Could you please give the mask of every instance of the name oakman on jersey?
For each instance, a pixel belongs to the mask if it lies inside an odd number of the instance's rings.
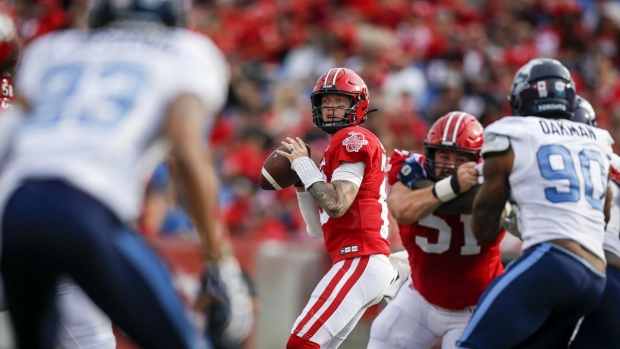
[[[546,134],[556,134],[564,136],[572,136],[585,137],[596,140],[596,135],[590,127],[583,125],[578,124],[572,125],[568,125],[560,121],[551,120],[547,119],[547,120],[539,120],[542,132]]]

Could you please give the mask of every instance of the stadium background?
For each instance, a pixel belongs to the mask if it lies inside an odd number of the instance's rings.
[[[232,82],[227,106],[214,122],[212,134],[206,139],[211,145],[222,185],[220,196],[222,230],[244,268],[253,280],[257,291],[257,319],[255,329],[245,349],[283,348],[291,326],[318,280],[330,264],[320,242],[307,237],[293,189],[274,192],[261,191],[257,185],[261,164],[285,136],[300,136],[312,146],[314,161],[319,161],[327,144],[326,134],[312,127],[308,96],[318,76],[331,67],[346,66],[359,73],[369,85],[372,107],[380,108],[365,125],[378,135],[389,153],[396,148],[422,152],[425,134],[434,120],[451,110],[463,110],[477,117],[485,125],[510,113],[506,99],[515,70],[534,57],[555,57],[571,69],[579,94],[591,102],[597,114],[599,126],[608,129],[617,142],[620,135],[620,81],[617,68],[620,60],[620,3],[615,1],[589,0],[524,0],[518,1],[462,0],[411,1],[394,0],[195,0],[190,14],[190,28],[210,36],[226,54],[232,67]],[[196,276],[201,267],[200,256],[193,233],[177,203],[176,193],[164,171],[151,178],[141,228],[170,261],[180,287],[189,295],[196,287]],[[13,14],[24,46],[40,35],[63,28],[84,26],[87,0],[3,0],[2,5]],[[369,311],[342,348],[365,348],[370,323],[381,305]],[[503,244],[504,258],[508,262],[518,251],[518,241],[508,240]],[[11,348],[5,323],[0,328],[0,348]],[[393,251],[401,248],[397,231],[391,235]],[[119,348],[130,348],[119,341]]]

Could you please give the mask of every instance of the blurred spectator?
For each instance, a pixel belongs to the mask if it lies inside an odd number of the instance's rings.
[[[156,168],[147,186],[145,194],[145,198],[142,211],[138,221],[139,229],[144,235],[152,237],[157,236],[181,236],[197,238],[198,236],[192,223],[191,219],[183,207],[181,207],[175,190],[175,186],[172,185],[170,172],[166,164],[160,164]]]

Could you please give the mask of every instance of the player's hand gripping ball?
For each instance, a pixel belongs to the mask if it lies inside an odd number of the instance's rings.
[[[291,167],[291,162],[285,157],[280,155],[274,150],[269,156],[265,162],[261,170],[260,180],[259,183],[261,188],[265,190],[280,190],[291,186],[300,180],[296,172]],[[287,149],[284,145],[276,149],[290,153],[290,149]],[[311,155],[311,151],[310,147],[306,145],[306,148],[310,157]]]

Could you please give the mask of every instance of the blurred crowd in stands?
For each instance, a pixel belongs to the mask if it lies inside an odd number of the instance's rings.
[[[579,93],[593,104],[600,126],[609,130],[616,140],[620,140],[620,81],[617,68],[620,61],[620,2],[598,0],[531,0],[509,1],[483,0],[193,0],[189,27],[211,37],[227,55],[232,68],[232,81],[228,106],[214,122],[209,140],[218,164],[221,184],[220,209],[225,225],[233,237],[263,239],[306,240],[305,225],[298,210],[294,189],[269,192],[258,189],[258,180],[262,163],[286,136],[300,136],[313,148],[312,156],[318,163],[327,145],[326,134],[312,126],[309,95],[318,75],[332,67],[348,67],[359,73],[369,85],[371,107],[379,108],[364,125],[378,135],[389,154],[396,148],[423,152],[423,140],[432,122],[449,111],[462,110],[474,115],[485,125],[511,113],[506,100],[514,74],[519,67],[534,57],[554,57],[571,69]],[[89,0],[9,0],[25,45],[35,37],[64,27],[85,25],[83,14]],[[177,207],[166,169],[158,169],[153,178],[149,193],[155,201],[147,200],[145,212],[163,210],[166,215],[141,222],[151,234],[172,234],[191,231],[187,216]]]

